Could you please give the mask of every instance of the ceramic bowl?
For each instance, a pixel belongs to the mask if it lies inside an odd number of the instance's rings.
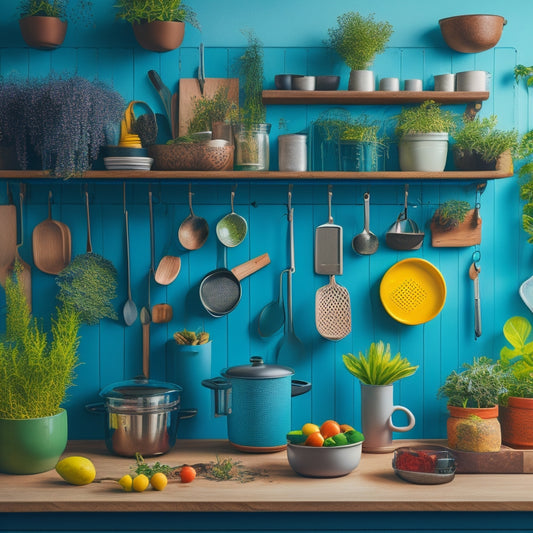
[[[176,144],[158,145],[153,145],[149,147],[150,156],[154,159],[153,170],[193,170],[214,171],[231,170],[233,167],[233,162],[234,146],[228,144],[224,146],[212,146],[206,143],[174,143]]]
[[[413,447],[402,447],[395,450],[392,462],[393,469],[397,476],[406,481],[416,484],[441,484],[449,482],[454,479],[456,470],[455,459],[452,453],[447,449],[435,446],[417,446]]]
[[[297,473],[306,477],[328,478],[345,476],[351,472],[359,465],[362,451],[362,442],[342,446],[320,447],[308,446],[301,444],[287,444],[287,455],[288,461],[292,469]]]
[[[291,90],[292,88],[292,75],[288,74],[277,74],[279,75],[275,75],[274,82],[275,80],[275,85],[276,89],[281,90]]]
[[[504,17],[498,15],[478,14],[469,14],[450,17],[439,20],[439,25],[444,39],[447,45],[454,50],[465,53],[475,53],[487,50],[494,47],[500,40],[503,28],[506,23]]]
[[[332,76],[325,75],[321,76],[316,76],[316,90],[327,91],[333,91],[338,89],[340,82],[340,76]]]
[[[104,157],[148,157],[148,152],[147,148],[135,148],[126,146],[110,145],[104,147]]]

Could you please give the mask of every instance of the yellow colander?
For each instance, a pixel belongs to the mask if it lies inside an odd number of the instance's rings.
[[[434,318],[443,308],[446,297],[446,286],[444,278],[438,269],[428,261],[420,258],[408,258],[395,264],[384,274],[380,286],[380,296],[383,306],[390,316],[402,323],[409,325],[415,325],[427,322]]]

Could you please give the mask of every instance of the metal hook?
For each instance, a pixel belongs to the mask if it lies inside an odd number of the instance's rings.
[[[481,258],[481,254],[480,250],[476,249],[472,254],[472,261],[477,272],[481,271],[480,270],[480,268],[478,266],[479,261],[480,263]]]

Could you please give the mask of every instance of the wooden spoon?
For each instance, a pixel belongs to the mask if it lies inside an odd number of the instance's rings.
[[[181,265],[181,258],[176,256],[165,255],[161,259],[156,270],[154,278],[157,283],[163,285],[168,285],[174,281],[178,275],[180,271]]]

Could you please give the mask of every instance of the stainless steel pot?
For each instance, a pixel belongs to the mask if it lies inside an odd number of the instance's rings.
[[[180,409],[182,388],[178,385],[140,377],[112,384],[104,388],[100,393],[105,402],[86,405],[86,409],[92,412],[107,412],[105,427],[105,440],[108,450],[115,454],[128,457],[134,457],[136,453],[146,456],[160,455],[169,451],[175,444],[179,420],[196,416],[197,409]]]

